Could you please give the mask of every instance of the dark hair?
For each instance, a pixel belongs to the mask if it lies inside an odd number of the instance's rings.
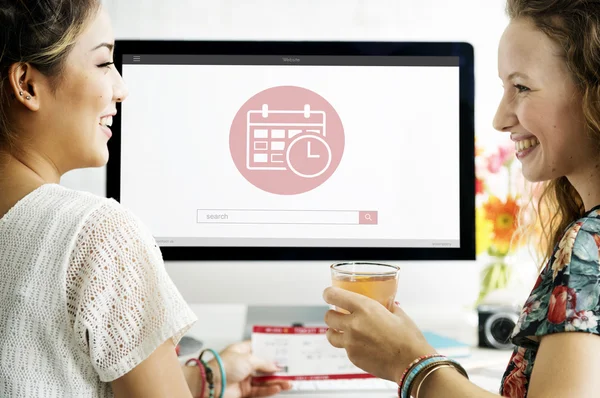
[[[7,113],[8,106],[11,99],[10,91],[7,86],[8,74],[11,66],[16,63],[28,63],[42,73],[50,78],[54,89],[59,82],[62,70],[67,56],[90,18],[97,13],[101,5],[100,0],[0,0],[0,148],[12,145],[14,140],[14,132],[11,127]]]
[[[508,0],[506,10],[510,19],[526,19],[530,21],[563,49],[562,55],[576,85],[582,96],[583,111],[588,132],[600,145],[600,0]],[[554,247],[569,224],[581,217],[585,211],[583,200],[565,176],[543,183],[541,193],[535,205],[538,225],[541,229],[541,252],[545,261],[540,266],[551,257]]]

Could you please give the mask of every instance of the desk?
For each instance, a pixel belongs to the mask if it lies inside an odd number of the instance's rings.
[[[442,315],[414,317],[413,319],[420,328],[432,330],[463,341],[473,345],[471,357],[459,360],[468,372],[471,380],[476,384],[489,391],[497,392],[499,387],[501,378],[512,352],[476,348],[477,338],[477,315],[468,311],[463,312],[447,313]],[[242,305],[189,305],[198,317],[198,321],[192,328],[188,334],[193,337],[203,341],[205,346],[220,351],[229,344],[241,340],[245,324],[246,306]],[[282,397],[339,398],[396,398],[395,394],[374,392],[365,397],[365,393],[326,393],[316,392],[309,394],[305,393],[279,394]],[[407,314],[418,313],[423,311],[406,309]]]

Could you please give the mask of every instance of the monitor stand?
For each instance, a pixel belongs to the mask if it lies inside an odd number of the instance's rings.
[[[271,326],[292,326],[301,327],[326,326],[324,319],[325,314],[331,307],[321,305],[319,306],[248,306],[246,316],[244,331],[244,339],[250,339],[252,331],[252,327],[256,325]]]

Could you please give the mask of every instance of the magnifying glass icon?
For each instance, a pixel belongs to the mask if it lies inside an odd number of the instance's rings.
[[[370,213],[366,213],[368,214],[365,214],[365,219],[369,221],[372,221],[372,218]]]

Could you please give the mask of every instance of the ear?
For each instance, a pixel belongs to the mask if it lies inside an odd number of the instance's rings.
[[[9,73],[8,77],[9,83],[9,89],[16,98],[16,100],[32,111],[38,111],[40,101],[38,93],[42,90],[39,90],[43,76],[40,72],[28,63],[15,63],[9,69]]]

